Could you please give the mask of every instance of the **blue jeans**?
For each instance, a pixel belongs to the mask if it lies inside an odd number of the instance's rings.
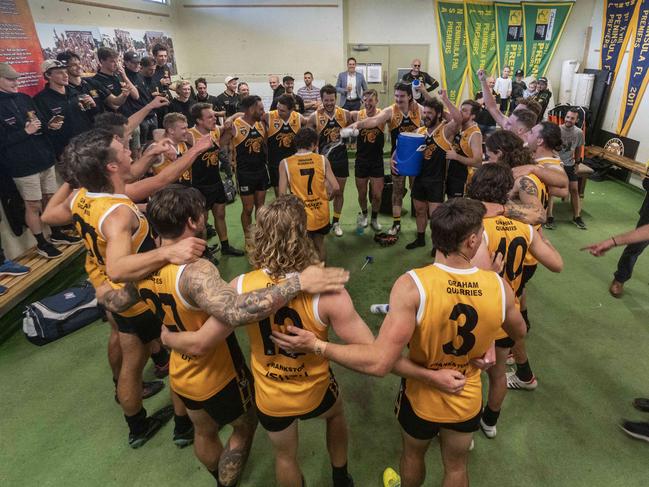
[[[625,282],[631,278],[633,269],[637,260],[646,247],[649,246],[649,241],[645,241],[643,242],[635,243],[626,246],[618,262],[617,269],[614,275],[615,280],[621,283]],[[635,228],[649,224],[649,192],[645,197],[640,213],[640,217]]]

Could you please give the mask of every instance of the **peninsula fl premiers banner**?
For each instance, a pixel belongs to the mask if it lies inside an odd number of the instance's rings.
[[[468,65],[465,26],[464,6],[462,1],[443,1],[437,0],[437,16],[442,74],[442,81],[450,99],[453,103],[457,103],[462,95]]]
[[[490,2],[471,0],[465,2],[466,36],[467,40],[469,67],[470,90],[471,98],[476,92],[481,90],[480,83],[476,73],[479,69],[483,69],[488,73],[493,73],[496,63],[496,42],[495,13],[493,4]]]
[[[512,3],[499,3],[494,3],[495,13],[497,58],[498,73],[501,73],[504,66],[510,66],[513,72],[524,67],[523,23],[523,16],[520,4]]]
[[[536,78],[544,76],[554,53],[558,45],[563,30],[572,8],[574,2],[522,2],[524,34],[524,55],[526,76],[532,76]]]
[[[632,43],[630,47],[629,60],[624,93],[618,126],[618,135],[627,136],[637,110],[649,80],[647,73],[649,69],[649,30],[647,24],[649,20],[649,0],[641,0],[631,21],[632,34],[631,35]]]
[[[634,13],[638,4],[637,0],[626,0],[622,1],[608,0],[604,4],[602,26],[600,69],[609,69],[613,74],[613,79],[610,85],[614,85],[615,79],[618,73],[619,67],[632,30],[632,21]]]

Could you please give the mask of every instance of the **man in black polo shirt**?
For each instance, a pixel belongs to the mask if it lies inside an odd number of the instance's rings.
[[[156,44],[152,49],[152,53],[156,63],[153,79],[155,83],[159,86],[161,92],[166,91],[171,83],[171,70],[168,61],[168,52],[167,47],[162,44]]]
[[[238,77],[229,76],[226,77],[224,82],[226,87],[225,91],[216,97],[216,102],[217,106],[216,111],[224,111],[226,119],[236,113],[238,110],[240,99],[236,91],[237,87]]]
[[[171,94],[166,90],[160,90],[160,85],[156,82],[155,77],[156,63],[154,57],[146,56],[140,60],[141,69],[139,73],[148,92],[152,97],[159,96],[163,96],[169,100],[172,99]],[[162,121],[166,113],[168,113],[167,107],[165,106],[154,111],[157,121],[157,126],[152,129],[163,127],[162,126]],[[152,138],[152,133],[144,133],[144,140],[148,140]]]
[[[123,68],[118,62],[118,52],[110,48],[102,47],[97,50],[97,52],[100,68],[96,75],[92,78],[93,82],[101,86],[111,94],[106,98],[105,102],[106,108],[115,111],[119,111],[129,97],[137,100],[139,96],[138,90],[130,81],[126,75]]]
[[[196,96],[196,103],[209,103],[214,111],[218,111],[217,108],[218,102],[217,97],[209,94],[207,90],[207,81],[203,76],[195,80]]]
[[[39,111],[43,116],[49,128],[47,134],[55,151],[55,155],[58,159],[71,138],[92,128],[92,119],[85,108],[86,104],[89,108],[94,107],[94,102],[90,96],[82,100],[80,95],[68,86],[69,80],[66,66],[58,60],[46,60],[41,67],[44,76],[47,81],[46,87],[34,97],[34,101]]]
[[[294,93],[294,78],[289,75],[283,77],[283,86],[285,90],[285,94],[291,95],[294,98],[295,102],[294,110],[300,114],[304,114],[305,110],[305,106],[302,97]],[[274,98],[271,105],[271,110],[277,109],[278,98]]]
[[[126,117],[129,117],[144,107],[153,99],[153,95],[149,90],[143,78],[139,73],[141,68],[139,55],[136,52],[131,51],[124,53],[124,70],[126,75],[130,81],[136,88],[139,95],[139,99],[128,98],[121,110]],[[130,142],[130,147],[134,154],[132,158],[136,159],[140,156],[141,145],[152,139],[152,132],[157,126],[157,120],[155,112],[151,112],[143,122],[132,132],[132,136]]]
[[[411,70],[403,76],[402,81],[406,83],[411,84],[417,78],[429,93],[434,90],[439,86],[439,82],[427,73],[421,70],[422,63],[420,59],[414,59],[411,64]]]
[[[83,69],[79,56],[70,50],[57,54],[57,60],[65,64],[67,69],[68,77],[68,86],[75,94],[79,95],[80,101],[83,105],[87,115],[93,120],[95,116],[103,111],[104,100],[111,94],[98,84],[94,84],[82,77]]]

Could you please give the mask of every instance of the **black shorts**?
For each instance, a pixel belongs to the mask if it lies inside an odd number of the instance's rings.
[[[328,224],[323,227],[319,229],[311,231],[310,230],[307,232],[309,236],[318,235],[324,235],[322,236],[329,234],[331,229],[331,224]]]
[[[243,414],[253,407],[254,395],[253,391],[254,385],[252,376],[247,366],[244,365],[238,377],[234,378],[221,390],[206,400],[202,401],[196,401],[185,397],[179,394],[178,395],[187,408],[191,410],[205,410],[214,421],[220,426],[228,424],[240,417]]]
[[[269,175],[270,185],[274,187],[279,187],[279,165],[281,161],[275,162],[268,162],[268,171]]]
[[[482,411],[481,408],[476,416],[466,421],[457,423],[441,423],[428,421],[417,416],[412,407],[405,393],[404,381],[402,384],[395,407],[395,413],[399,423],[404,431],[409,435],[418,440],[430,440],[438,435],[441,428],[452,430],[461,433],[472,433],[478,430]]]
[[[578,182],[580,178],[578,177],[576,173],[575,166],[573,165],[571,166],[564,166],[563,168],[565,171],[567,175],[570,182]]]
[[[335,177],[340,178],[345,178],[349,177],[349,164],[347,160],[343,162],[339,162],[337,163],[331,162],[332,171]]]
[[[356,159],[355,164],[355,177],[360,179],[371,178],[384,178],[384,165],[382,159],[373,161],[365,161]]]
[[[113,316],[118,327],[119,332],[129,334],[134,334],[145,344],[159,338],[161,329],[162,323],[152,311],[148,310],[141,314],[131,317],[125,317],[113,312]]]
[[[294,416],[278,417],[266,415],[257,408],[257,415],[260,423],[265,430],[273,432],[277,432],[282,431],[289,427],[296,420],[303,420],[315,418],[325,413],[334,406],[339,395],[338,385],[332,373],[329,385],[321,402],[316,408],[309,412],[301,415]]]
[[[446,194],[448,199],[455,198],[459,198],[463,197],[465,193],[466,179],[452,178],[447,178],[446,183]]]
[[[415,177],[412,189],[412,197],[417,200],[433,203],[444,203],[444,181],[436,180],[423,177]]]
[[[509,337],[505,337],[495,341],[495,346],[499,348],[511,348],[515,345],[515,341]]]
[[[522,273],[521,284],[518,291],[517,296],[521,296],[524,289],[529,280],[531,279],[537,270],[538,264],[532,265],[524,265]]]
[[[227,204],[227,199],[224,188],[223,184],[220,180],[218,183],[212,185],[206,186],[194,186],[202,193],[206,200],[206,207],[209,211],[216,204]]]
[[[267,169],[265,167],[255,172],[237,172],[237,181],[240,195],[244,196],[248,195],[252,195],[256,192],[261,191],[265,191],[270,187]]]

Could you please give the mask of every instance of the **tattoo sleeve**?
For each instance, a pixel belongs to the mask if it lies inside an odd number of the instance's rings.
[[[121,289],[112,289],[104,293],[99,302],[109,311],[117,313],[121,313],[131,307],[140,300],[136,287],[131,283],[129,283]]]
[[[504,216],[526,223],[534,225],[544,223],[546,218],[546,213],[542,205],[538,202],[534,204],[524,204],[516,200],[508,200],[504,207]]]
[[[203,310],[229,326],[236,327],[260,320],[270,315],[296,296],[300,291],[299,277],[295,275],[280,284],[240,295],[221,278],[217,269],[205,259],[201,259],[185,268],[180,280],[180,292]]]
[[[520,191],[524,192],[530,195],[538,197],[538,190],[536,185],[533,181],[526,177],[522,177],[519,182]]]

